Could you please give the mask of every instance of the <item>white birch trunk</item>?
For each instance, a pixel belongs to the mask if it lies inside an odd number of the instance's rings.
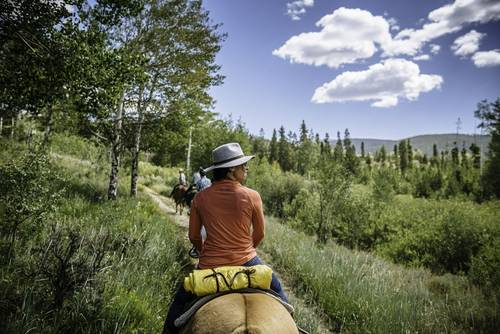
[[[111,158],[111,168],[109,184],[108,191],[108,199],[116,199],[117,195],[118,185],[118,173],[120,160],[121,142],[122,120],[123,116],[124,100],[124,93],[123,91],[117,111],[116,116],[114,121],[115,125],[113,137],[111,143],[111,148],[110,152]]]
[[[141,135],[144,116],[143,107],[144,109],[143,101],[143,97],[144,89],[142,86],[139,92],[139,98],[137,104],[137,111],[138,117],[137,124],[135,129],[134,138],[134,145],[132,149],[131,170],[131,182],[130,195],[135,197],[137,194],[138,165],[139,162],[140,144]]]

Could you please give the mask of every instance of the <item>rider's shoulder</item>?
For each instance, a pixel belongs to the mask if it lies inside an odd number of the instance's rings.
[[[252,198],[256,199],[260,199],[260,194],[255,190],[251,188],[244,186],[243,186],[240,188]]]

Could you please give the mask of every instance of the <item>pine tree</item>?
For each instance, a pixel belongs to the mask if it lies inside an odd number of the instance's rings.
[[[310,139],[308,130],[304,121],[303,120],[300,129],[299,142],[299,146],[297,154],[297,170],[301,175],[305,175],[310,169],[312,165],[313,161],[313,155],[314,153],[313,144]]]
[[[405,140],[401,140],[403,141],[400,141],[398,149],[399,149],[399,153],[400,157],[399,162],[400,169],[402,173],[405,173],[408,168],[408,160],[407,145],[407,141]]]
[[[385,147],[385,145],[382,145],[381,149],[380,147],[379,156],[379,160],[384,163],[386,161],[387,155]]]
[[[410,142],[410,138],[409,140],[408,138],[406,147],[408,156],[408,168],[411,168],[413,165],[413,149]]]
[[[271,163],[278,160],[278,151],[277,134],[276,129],[273,129],[273,134],[270,142],[269,151],[269,162]]]
[[[469,148],[470,152],[471,151],[473,167],[477,169],[479,169],[481,165],[481,161],[480,148],[474,143],[472,143]]]
[[[259,132],[259,136],[256,137],[252,137],[253,145],[253,150],[254,154],[256,154],[259,159],[266,157],[267,159],[268,155],[268,144],[266,140],[265,139],[265,133],[263,128],[261,128]]]
[[[433,155],[431,161],[431,165],[435,166],[438,165],[439,161],[439,153],[437,147],[437,146],[434,142],[433,147]]]
[[[282,125],[279,130],[278,151],[278,162],[280,166],[283,171],[287,171],[291,170],[292,166],[292,163],[290,159],[290,145],[292,145],[288,142],[287,137],[285,133],[285,129]]]
[[[297,159],[298,147],[299,143],[297,135],[295,132],[289,131],[287,135],[287,144],[288,142],[286,153],[286,170],[288,171],[292,171],[297,172]]]
[[[482,177],[486,193],[495,195],[498,198],[500,198],[500,98],[497,98],[497,100],[490,103],[486,100],[482,101],[479,103],[474,115],[482,121],[478,127],[485,129],[491,135],[491,139],[489,146],[488,160],[485,165],[484,173]]]
[[[318,146],[319,145],[321,140],[320,139],[319,133],[316,133],[315,136],[315,142]]]
[[[332,152],[330,141],[329,133],[325,133],[325,137],[323,141],[323,149],[322,154],[324,158],[329,159],[331,158]]]
[[[347,151],[351,146],[350,133],[348,129],[346,127],[344,134],[344,142],[343,140],[344,151],[347,152]]]
[[[358,167],[359,163],[357,158],[356,156],[355,147],[352,143],[350,139],[350,134],[348,130],[349,129],[345,129],[344,144],[345,152],[345,156],[344,165],[347,171],[353,175],[356,175],[358,171]]]
[[[396,144],[394,144],[393,149],[393,156],[394,164],[397,166],[399,166],[399,160],[398,145]]]
[[[465,147],[463,147],[461,153],[461,166],[464,168],[468,168],[468,164],[467,151]]]
[[[365,146],[363,140],[361,143],[361,157],[364,158],[365,158]]]
[[[333,156],[334,160],[338,162],[342,162],[344,157],[343,146],[342,141],[340,136],[340,132],[338,130],[337,135],[337,142],[335,146]]]
[[[458,166],[459,164],[459,150],[456,144],[456,142],[454,142],[454,146],[455,145],[451,151],[452,162],[454,166]]]

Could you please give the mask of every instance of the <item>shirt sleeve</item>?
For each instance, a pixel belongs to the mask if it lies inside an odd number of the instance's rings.
[[[253,245],[255,247],[257,247],[264,237],[265,222],[264,217],[262,200],[258,192],[252,192],[251,197],[253,206],[252,219],[253,235],[252,233]]]
[[[200,252],[202,251],[203,243],[201,233],[201,228],[202,224],[200,215],[198,211],[197,200],[196,195],[193,201],[190,213],[189,224],[189,233],[188,233],[190,241],[196,248]]]

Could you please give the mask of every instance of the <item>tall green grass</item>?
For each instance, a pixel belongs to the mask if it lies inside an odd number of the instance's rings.
[[[156,192],[164,195],[168,195],[172,189],[178,182],[178,168],[173,168],[159,167],[147,162],[139,162],[139,173],[140,177],[139,179],[140,183],[152,189]]]
[[[104,195],[107,184],[107,176],[96,172],[96,169],[91,167],[73,166],[63,158],[62,162],[70,179],[74,197],[62,205],[61,213],[79,219],[82,224],[93,230],[105,227],[112,234],[120,237],[119,245],[112,255],[111,267],[107,271],[103,294],[105,307],[102,315],[105,320],[101,322],[102,330],[106,332],[161,332],[164,319],[178,280],[184,273],[184,267],[191,265],[186,256],[186,247],[178,229],[172,221],[166,217],[148,197],[140,196],[136,199],[123,196],[116,201],[106,201],[100,200],[99,194]],[[124,194],[128,186],[126,176],[122,174],[119,192]]]
[[[190,263],[187,258],[186,246],[178,228],[148,197],[128,198],[127,193],[128,181],[122,174],[119,191],[122,195],[115,201],[105,201],[108,178],[106,164],[95,160],[79,159],[79,150],[70,152],[73,156],[68,156],[63,152],[53,149],[53,163],[49,168],[60,176],[60,182],[51,186],[58,190],[64,189],[64,196],[55,209],[42,224],[37,234],[33,234],[10,262],[2,261],[0,268],[0,332],[7,333],[98,333],[156,333],[160,332],[177,283]],[[58,259],[66,256],[71,240],[75,240],[74,254],[70,257],[65,276],[59,275],[60,263]],[[58,290],[66,291],[61,305],[54,305],[55,295]],[[16,146],[16,152],[10,151],[14,155],[23,155],[24,146]],[[16,156],[2,155],[2,159],[16,160]],[[63,277],[66,287],[57,284],[57,279]]]
[[[331,330],[348,333],[440,333],[493,332],[499,326],[498,305],[490,305],[480,292],[468,283],[465,278],[450,275],[442,276],[435,276],[422,269],[407,269],[387,262],[367,253],[353,251],[329,242],[323,247],[318,247],[314,238],[295,231],[270,219],[267,227],[263,250],[271,255],[276,270],[285,272],[291,278],[295,290],[306,300],[321,307],[330,320]]]

